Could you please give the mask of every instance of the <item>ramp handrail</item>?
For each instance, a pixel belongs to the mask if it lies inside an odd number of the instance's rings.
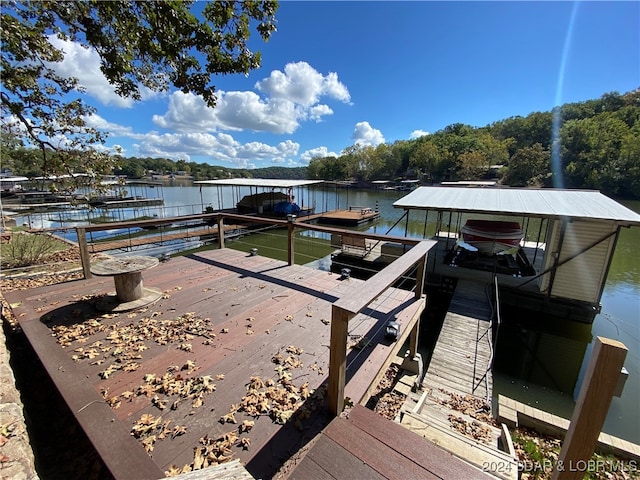
[[[415,297],[422,301],[427,253],[437,243],[434,241],[421,241],[404,254],[365,282],[351,289],[332,305],[329,372],[328,389],[328,404],[330,412],[336,416],[340,414],[344,408],[344,392],[346,377],[346,361],[348,326],[349,321],[364,310],[378,297],[411,269],[416,267],[416,280]],[[415,355],[419,322],[411,333],[411,353]]]

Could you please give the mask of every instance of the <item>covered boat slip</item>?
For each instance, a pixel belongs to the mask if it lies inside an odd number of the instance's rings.
[[[215,186],[218,190],[218,206],[220,211],[230,211],[234,210],[241,214],[255,215],[280,218],[295,215],[302,221],[315,222],[332,225],[354,227],[364,223],[371,222],[379,218],[380,213],[369,206],[349,206],[341,209],[338,204],[335,210],[328,209],[327,194],[326,189],[321,192],[322,198],[319,202],[314,192],[310,192],[309,187],[313,186],[330,185],[326,182],[313,180],[290,180],[272,179],[241,178],[230,179],[199,181],[193,183],[201,186]],[[223,188],[231,189],[232,193],[233,205],[224,205]]]
[[[352,317],[349,308],[359,301],[354,293],[365,286],[363,281],[232,250],[220,249],[174,258],[144,273],[145,286],[161,289],[163,296],[155,303],[141,309],[118,314],[98,312],[96,303],[113,289],[113,279],[100,277],[5,294],[21,326],[62,396],[115,478],[160,478],[174,466],[202,464],[203,457],[238,458],[255,478],[270,478],[282,462],[311,440],[330,420],[323,402],[331,369],[332,310],[341,304],[350,319],[339,318],[339,330],[347,330],[348,348],[343,366],[344,396],[365,401],[368,389],[417,325],[425,301],[413,292],[392,288],[385,289],[363,312]],[[385,328],[391,319],[399,323],[400,331],[396,341],[385,336]],[[422,262],[431,243],[423,241]],[[370,290],[382,287],[377,280]],[[331,400],[331,384],[327,396]]]
[[[308,193],[306,187],[321,184],[323,181],[243,178],[235,179],[210,180],[194,182],[194,185],[207,186],[215,186],[218,191],[218,209],[223,210],[233,208],[237,209],[238,213],[249,214],[286,216],[288,214],[308,215],[314,212],[315,206]],[[231,189],[233,205],[224,205],[222,188]],[[286,204],[296,205],[295,210]],[[249,194],[245,195],[248,189]]]
[[[550,189],[437,187],[421,187],[394,203],[394,207],[404,209],[407,215],[416,211],[436,214],[435,236],[439,241],[438,247],[430,252],[428,266],[428,282],[437,282],[441,277],[474,278],[488,283],[495,271],[501,287],[505,290],[504,301],[526,295],[528,308],[556,311],[560,314],[590,322],[599,309],[600,300],[620,229],[624,227],[640,226],[640,215],[596,191]],[[496,255],[470,255],[459,246],[464,226],[468,219],[520,221],[524,236],[519,248]],[[456,255],[473,256],[475,262],[457,262]],[[501,275],[500,264],[507,264]]]

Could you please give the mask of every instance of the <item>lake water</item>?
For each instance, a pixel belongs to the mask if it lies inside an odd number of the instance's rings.
[[[628,349],[625,366],[629,374],[622,396],[613,400],[603,430],[608,433],[640,445],[640,227],[622,230],[602,297],[602,309],[590,326],[560,319],[522,316],[521,312],[507,319],[499,335],[494,376],[494,395],[501,393],[538,408],[569,418],[596,338],[602,336],[617,340],[625,344]],[[426,231],[424,214],[412,213],[408,221],[401,219],[403,211],[392,207],[394,201],[404,196],[406,192],[341,189],[319,189],[314,192],[306,190],[296,194],[296,202],[303,206],[314,206],[320,211],[357,205],[378,208],[381,213],[380,220],[358,229],[382,234],[405,235],[422,238],[433,234],[433,222],[430,216]],[[231,208],[244,195],[250,193],[248,189],[233,189],[208,186],[199,187],[185,183],[165,186],[151,196],[162,195],[165,205],[159,209],[143,208],[124,212],[127,218],[145,215],[169,216],[199,213],[208,206],[215,208]],[[33,216],[27,220],[34,226],[56,226],[57,222]],[[628,207],[640,213],[640,202],[623,202]]]

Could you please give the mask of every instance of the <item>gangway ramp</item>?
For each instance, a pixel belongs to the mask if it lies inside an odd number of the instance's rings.
[[[442,389],[463,395],[470,395],[486,400],[490,405],[492,396],[492,376],[490,368],[492,353],[491,321],[492,309],[485,287],[485,283],[464,279],[459,279],[428,366],[423,385],[428,388]]]

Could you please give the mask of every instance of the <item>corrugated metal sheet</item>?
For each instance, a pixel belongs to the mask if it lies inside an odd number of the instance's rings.
[[[577,300],[597,304],[600,300],[601,285],[604,281],[609,257],[612,253],[615,236],[611,236],[592,248],[582,253],[558,268],[551,289],[551,296]],[[577,254],[616,229],[613,223],[605,222],[581,221],[577,220],[567,224],[563,239],[559,258],[559,262]],[[557,221],[549,245],[549,254],[546,258],[545,269],[552,265],[553,253],[558,251],[558,246],[560,239],[560,221]],[[551,275],[547,274],[541,283],[541,290],[546,292]]]
[[[640,225],[640,215],[597,191],[549,189],[482,188],[448,187],[420,187],[394,203],[394,207],[405,209],[436,210],[446,210],[494,214],[509,214],[550,218],[581,218],[613,221],[622,225]]]
[[[227,179],[198,181],[193,184],[219,185],[222,186],[242,186],[255,187],[278,188],[290,188],[322,183],[322,181],[312,180],[294,180],[272,179],[246,178],[238,178],[236,179]]]

